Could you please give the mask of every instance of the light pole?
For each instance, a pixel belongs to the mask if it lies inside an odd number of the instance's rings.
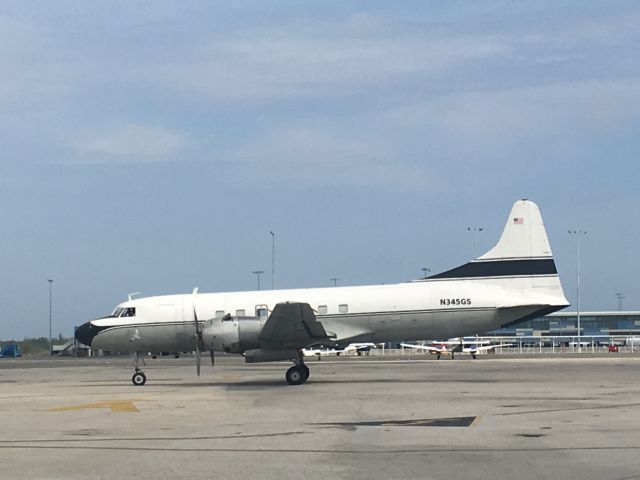
[[[333,286],[336,287],[337,285],[337,281],[340,279],[338,278],[334,277],[329,279],[333,282]]]
[[[617,296],[618,302],[618,311],[622,311],[623,302],[622,302],[626,297],[621,293],[616,293],[615,295]]]
[[[275,275],[275,232],[271,231],[269,232],[272,237],[272,260],[271,283],[271,287],[272,291],[275,287],[275,283],[274,281]]]
[[[257,271],[253,271],[253,275],[254,273],[257,277],[257,289],[259,292],[260,288],[260,275],[264,273],[264,271],[260,270],[255,270]]]
[[[420,269],[424,272],[424,277],[425,279],[428,275],[429,272],[430,274],[430,269],[426,267],[424,267]]]
[[[578,352],[581,353],[581,345],[580,338],[581,334],[580,315],[580,239],[586,235],[588,231],[582,230],[569,230],[568,233],[576,239],[577,261],[577,279],[576,292],[577,300],[576,298],[577,321],[577,328]]]
[[[50,357],[53,353],[52,336],[52,287],[54,280],[50,279],[48,279],[49,287],[49,351]]]
[[[476,237],[478,232],[482,232],[483,231],[483,227],[470,226],[466,228],[468,231],[473,232],[473,259],[477,258],[476,257]]]

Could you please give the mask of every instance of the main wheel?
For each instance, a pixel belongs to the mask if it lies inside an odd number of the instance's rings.
[[[305,383],[308,379],[310,374],[310,371],[308,367],[304,364],[303,364],[299,366],[303,371],[304,373],[304,381]]]
[[[287,382],[291,385],[298,385],[303,384],[308,376],[309,375],[305,376],[305,369],[300,366],[293,366],[288,369],[285,376]]]
[[[137,371],[133,374],[132,379],[132,383],[137,386],[141,386],[145,384],[146,382],[146,375],[141,371]]]

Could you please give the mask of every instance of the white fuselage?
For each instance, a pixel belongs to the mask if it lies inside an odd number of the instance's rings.
[[[532,279],[487,279],[476,278],[455,280],[425,280],[398,284],[365,286],[199,294],[195,298],[192,294],[149,297],[129,301],[118,306],[124,308],[135,307],[135,317],[108,317],[90,322],[99,330],[91,342],[94,348],[121,351],[191,351],[195,345],[194,308],[200,322],[229,314],[234,317],[257,317],[264,323],[267,314],[280,302],[298,302],[309,303],[334,345],[345,345],[354,341],[365,342],[387,342],[411,339],[446,338],[483,333],[515,320],[557,304],[557,297],[542,284],[539,289],[522,290],[522,281],[529,285]],[[550,288],[557,281],[550,277]]]

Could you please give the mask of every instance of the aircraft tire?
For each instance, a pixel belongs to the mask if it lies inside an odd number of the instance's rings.
[[[286,380],[289,385],[300,385],[304,383],[308,377],[305,374],[305,370],[300,366],[293,366],[288,369],[285,375]]]
[[[308,379],[310,375],[310,369],[305,365],[303,364],[299,367],[303,370],[304,374],[304,381],[305,383]]]
[[[137,371],[133,374],[132,379],[132,383],[136,386],[141,386],[145,384],[146,382],[146,375],[141,371]]]

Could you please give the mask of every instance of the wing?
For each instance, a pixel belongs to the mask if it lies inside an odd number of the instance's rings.
[[[491,345],[481,346],[471,349],[470,347],[467,351],[472,352],[489,351],[498,348],[509,347],[514,345],[512,344],[500,344],[498,345]]]
[[[401,343],[401,346],[408,348],[411,348],[433,352],[442,352],[442,350],[444,349],[431,346],[419,345]]]
[[[314,356],[335,355],[336,353],[340,353],[343,351],[332,349],[303,349],[303,352],[304,356]]]
[[[277,303],[259,335],[259,339],[265,349],[273,349],[304,348],[330,340],[321,323],[317,321],[314,312],[308,303],[296,302]]]

